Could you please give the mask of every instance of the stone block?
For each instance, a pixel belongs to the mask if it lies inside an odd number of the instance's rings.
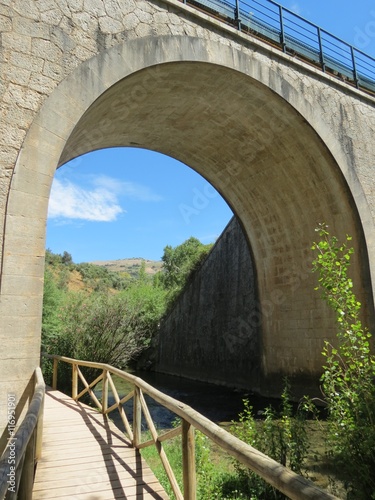
[[[7,275],[3,274],[2,293],[9,296],[15,295],[36,296],[40,297],[43,293],[43,277],[27,276],[17,276]]]
[[[55,8],[41,13],[41,21],[45,23],[53,26],[57,26],[59,24],[63,17],[63,13],[59,9]]]
[[[31,37],[28,35],[22,35],[15,32],[11,32],[7,33],[2,33],[2,45],[6,50],[7,48],[17,52],[26,53],[24,54],[30,53],[31,49]]]
[[[12,8],[21,16],[37,22],[40,20],[40,15],[36,2],[28,2],[30,1],[25,2],[24,0],[14,0],[12,3]]]
[[[64,77],[65,73],[65,71],[63,67],[58,63],[54,63],[50,61],[45,61],[43,68],[43,75],[44,75],[58,82]]]
[[[21,86],[13,84],[9,84],[8,88],[4,95],[4,102],[11,103],[15,104],[21,108],[24,108],[29,110],[36,111],[40,108],[43,98],[39,93]]]
[[[29,88],[43,94],[49,95],[57,85],[57,81],[50,78],[39,73],[32,73],[29,84]]]
[[[21,145],[26,134],[25,130],[19,128],[10,124],[0,123],[0,142],[3,146],[7,146],[15,148],[19,148]]]
[[[51,28],[51,41],[65,53],[67,53],[73,49],[74,49],[75,45],[76,45],[74,41],[62,28],[58,26],[55,26]]]
[[[103,0],[84,0],[84,10],[91,13],[92,14],[96,17],[105,16],[106,14],[105,8]]]
[[[40,57],[36,57],[32,55],[28,54],[24,54],[19,52],[12,52],[10,58],[10,63],[14,66],[30,71],[35,72],[41,72],[44,64],[44,60],[43,55]]]
[[[123,26],[121,22],[117,20],[106,17],[102,17],[100,18],[99,19],[99,23],[100,29],[103,33],[110,34],[115,34],[120,32],[123,31]]]
[[[8,216],[7,221],[10,227],[7,228],[8,233],[5,238],[4,249],[5,255],[17,255],[21,259],[23,255],[33,256],[31,255],[40,256],[44,255],[45,247],[45,231],[39,222],[42,220],[39,213],[37,218],[33,219],[24,215],[13,217]],[[25,234],[14,232],[10,232],[10,229],[17,231],[23,230]],[[26,211],[22,206],[21,211]],[[37,233],[33,234],[33,229]],[[45,202],[48,203],[48,198]]]
[[[12,30],[12,23],[11,18],[0,14],[0,32],[2,32],[4,34]]]
[[[19,164],[31,170],[37,170],[48,175],[56,170],[56,165],[50,160],[60,156],[64,145],[64,136],[59,136],[42,127],[34,120],[32,127],[29,129],[27,137],[28,144],[30,148],[30,154],[33,156],[24,156],[21,154],[18,160]]]
[[[13,295],[9,296],[2,295],[1,299],[0,308],[1,314],[7,316],[17,318],[20,323],[22,322],[24,317],[30,317],[34,318],[36,317],[40,317],[42,312],[42,302],[43,296],[39,297],[35,296],[31,297],[25,296],[17,296]],[[10,334],[12,332],[7,332]]]
[[[15,32],[20,34],[38,38],[49,39],[50,34],[50,30],[49,26],[44,23],[36,22],[21,15],[13,17],[13,27]]]
[[[30,78],[31,72],[29,70],[15,66],[6,66],[5,70],[3,75],[5,79],[15,84],[17,84],[21,86],[27,86]]]
[[[4,256],[3,265],[3,274],[5,275],[26,276],[43,277],[44,271],[44,256],[36,256],[32,255],[19,257],[18,255],[10,254]]]
[[[50,40],[46,40],[38,38],[34,38],[32,41],[32,54],[34,57],[41,58],[52,62],[56,62],[60,60],[62,56],[62,50]]]

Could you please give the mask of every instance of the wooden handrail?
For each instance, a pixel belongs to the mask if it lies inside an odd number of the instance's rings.
[[[268,483],[293,500],[338,500],[335,496],[319,488],[311,481],[295,473],[241,440],[235,437],[187,405],[161,392],[140,378],[104,363],[77,360],[63,356],[45,355],[46,357],[54,360],[54,369],[58,370],[56,360],[76,365],[103,370],[108,378],[112,374],[134,385],[133,433],[129,436],[135,447],[142,448],[149,444],[154,443],[159,453],[177,499],[184,499],[192,500],[196,498],[196,486],[194,460],[194,446],[193,429],[197,429],[237,460],[260,476]],[[162,438],[157,435],[156,430],[152,422],[142,393],[146,394],[182,419],[184,490],[184,496],[180,491],[162,447]],[[153,438],[145,443],[140,443],[140,426],[141,410],[143,410]],[[117,394],[116,401],[123,411],[120,399]],[[109,404],[103,402],[100,406],[101,410]],[[54,373],[53,380],[57,382],[57,373]],[[108,397],[108,390],[101,393]],[[111,387],[113,383],[111,378],[109,378]]]
[[[38,366],[34,372],[35,382],[34,393],[26,414],[15,435],[9,437],[7,446],[0,460],[0,499],[6,499],[31,500],[32,496],[32,490],[34,478],[35,466],[41,455],[44,398],[45,394],[45,385],[41,370]]]

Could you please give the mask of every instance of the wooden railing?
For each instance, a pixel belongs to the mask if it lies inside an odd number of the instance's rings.
[[[337,498],[322,490],[310,481],[298,475],[229,433],[187,405],[159,391],[138,377],[106,364],[94,362],[82,361],[60,356],[44,355],[53,360],[53,388],[57,389],[57,379],[58,363],[61,361],[72,365],[72,397],[76,401],[87,393],[101,412],[106,415],[117,408],[127,433],[135,448],[140,449],[151,445],[155,445],[177,500],[196,500],[195,446],[194,429],[198,429],[216,444],[247,467],[259,475],[267,482],[290,498],[298,500],[332,500]],[[159,436],[151,416],[143,394],[147,395],[157,402],[180,417],[182,422],[181,426]],[[181,491],[163,447],[163,442],[182,433],[183,479],[183,494]],[[120,398],[111,375],[131,383],[134,388],[130,393]],[[79,367],[86,367],[101,370],[101,374],[92,382],[88,383]],[[141,437],[141,419],[142,411],[151,433],[152,439],[142,442]],[[124,409],[123,404],[133,398],[133,421],[132,428]],[[100,402],[92,389],[102,380],[102,396]],[[112,392],[115,403],[108,407],[109,386]],[[84,388],[78,393],[78,383],[80,379]]]
[[[41,369],[37,367],[34,374],[35,382],[34,393],[25,417],[14,435],[10,434],[7,446],[0,460],[0,499],[13,500],[31,500],[35,469],[35,467],[41,455],[43,416],[43,412],[45,389],[45,385],[42,374]]]

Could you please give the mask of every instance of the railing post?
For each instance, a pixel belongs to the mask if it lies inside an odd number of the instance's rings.
[[[52,389],[55,390],[57,389],[57,385],[58,367],[58,359],[54,358],[53,361],[53,376],[52,385]]]
[[[286,43],[285,38],[284,23],[283,12],[283,8],[280,4],[279,6],[279,10],[280,26],[280,41],[282,48],[283,52],[286,52]]]
[[[72,366],[72,398],[73,400],[77,400],[78,390],[78,367],[76,363],[73,363]]]
[[[44,408],[45,395],[43,395],[43,398],[41,406],[39,413],[36,429],[36,434],[35,455],[35,459],[37,463],[40,459],[42,454],[42,448],[43,430]]]
[[[183,467],[184,500],[196,500],[196,480],[195,457],[195,444],[194,427],[184,419],[182,421],[182,445]]]
[[[133,412],[133,447],[137,448],[141,441],[141,408],[140,393],[140,389],[137,385],[134,388]]]
[[[353,75],[354,81],[356,85],[356,88],[359,88],[359,82],[357,70],[356,63],[354,48],[353,46],[350,46],[351,50],[351,54],[353,67]]]
[[[237,28],[240,32],[241,30],[241,26],[240,11],[239,0],[236,0],[235,15],[235,19],[237,26]]]
[[[105,414],[108,408],[108,375],[107,377],[108,371],[103,369],[102,393],[102,413]]]
[[[20,480],[17,498],[17,500],[32,500],[32,492],[34,479],[35,457],[36,433],[36,429],[34,429],[28,444],[26,448],[24,459],[22,466],[22,470],[18,472],[20,475]]]
[[[319,54],[322,71],[325,72],[325,61],[324,56],[322,39],[321,35],[321,31],[320,27],[317,27],[318,40],[319,46]]]

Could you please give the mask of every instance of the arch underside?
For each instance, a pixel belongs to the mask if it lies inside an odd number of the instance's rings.
[[[163,153],[182,161],[205,177],[224,197],[240,220],[250,246],[255,267],[258,303],[250,322],[260,335],[260,390],[265,393],[278,394],[283,374],[298,378],[303,388],[320,374],[322,361],[321,352],[324,338],[333,339],[335,334],[333,317],[314,289],[316,279],[311,273],[311,243],[316,237],[315,226],[323,220],[342,241],[347,233],[353,235],[353,246],[357,249],[352,266],[352,277],[358,285],[359,298],[365,306],[364,318],[373,325],[373,304],[369,261],[375,259],[370,240],[373,224],[364,193],[344,149],[324,119],[316,115],[311,104],[287,78],[289,62],[281,61],[273,54],[268,62],[260,46],[254,51],[187,36],[151,36],[124,42],[84,62],[53,91],[32,123],[19,154],[12,181],[7,208],[2,260],[0,309],[7,337],[29,339],[22,352],[23,365],[18,364],[26,379],[32,373],[39,359],[45,232],[49,192],[56,167],[82,154],[101,148],[128,146],[145,148]],[[2,369],[17,379],[11,356],[6,355]]]
[[[192,62],[173,62],[141,70],[119,81],[97,99],[81,118],[67,142],[59,162],[60,166],[72,158],[96,149],[121,146],[141,147],[160,152],[180,160],[204,176],[223,195],[241,222],[251,247],[256,269],[259,307],[254,313],[254,325],[261,330],[263,382],[270,388],[262,391],[272,393],[280,383],[280,374],[299,377],[303,382],[320,374],[322,341],[335,335],[332,316],[314,290],[316,277],[311,274],[311,243],[316,237],[315,228],[319,222],[326,222],[333,234],[343,238],[347,232],[353,236],[353,244],[358,249],[353,266],[354,279],[359,285],[360,298],[366,304],[372,304],[366,250],[355,205],[339,168],[323,141],[306,121],[283,99],[264,85],[243,74],[218,65]]]

